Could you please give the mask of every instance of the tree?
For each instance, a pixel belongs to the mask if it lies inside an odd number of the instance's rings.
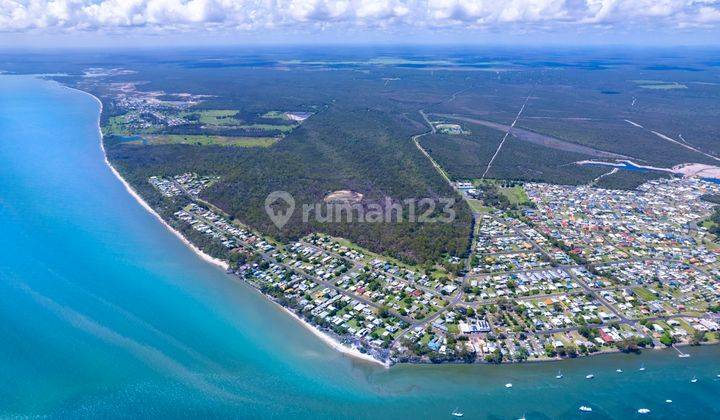
[[[502,354],[500,350],[496,348],[493,352],[485,356],[485,361],[489,363],[497,363],[497,364],[501,363],[503,358]]]
[[[637,341],[638,345],[643,348],[649,347],[653,347],[654,345],[653,341],[650,337],[646,336],[644,336],[637,339]]]
[[[568,357],[574,358],[577,357],[578,351],[576,347],[572,345],[567,345],[569,346],[565,346],[565,351]]]
[[[468,351],[467,347],[463,344],[460,349],[458,353],[458,357],[466,363],[471,363],[475,361],[476,356],[474,352],[470,351]]]
[[[555,357],[557,354],[552,344],[548,343],[544,345],[544,347],[546,354],[549,357]]]
[[[578,331],[580,335],[581,335],[587,339],[591,339],[595,337],[596,336],[595,331],[589,327],[585,326],[581,326]]]
[[[699,345],[703,342],[706,341],[706,336],[705,332],[701,331],[695,331],[692,337],[691,342],[692,345]]]
[[[520,348],[516,354],[516,360],[521,362],[527,360],[527,359],[529,356],[529,354],[526,348],[524,347],[520,347]]]
[[[675,343],[675,339],[666,332],[661,336],[660,341],[661,343],[668,347]]]
[[[616,346],[621,352],[628,353],[639,353],[640,350],[637,338],[632,337],[616,342]]]

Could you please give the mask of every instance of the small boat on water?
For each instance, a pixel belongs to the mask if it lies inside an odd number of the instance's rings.
[[[690,357],[690,354],[682,352],[680,349],[673,344],[672,346],[678,353],[678,357],[682,358],[686,358]]]
[[[592,412],[592,408],[588,406],[584,406],[584,405],[579,407],[579,410],[583,412]]]
[[[641,408],[636,411],[640,414],[646,414],[650,413],[651,410],[646,408]]]
[[[561,371],[559,370],[557,375],[554,377],[557,379],[562,379],[563,377],[563,375]],[[718,375],[719,376],[720,378],[720,375]]]
[[[645,371],[646,369],[643,363],[639,369],[641,371]]]
[[[698,380],[696,376],[692,376],[694,377],[690,380],[691,383],[695,383],[699,381]]]
[[[507,388],[512,388],[513,386],[513,384],[511,383],[506,383],[505,386]]]
[[[673,402],[671,399],[666,399],[665,402],[669,404]]]
[[[616,368],[616,372],[619,373],[623,373],[623,370],[618,368],[617,370]]]
[[[526,417],[524,413],[520,418],[516,419],[519,420],[526,420]]]
[[[594,378],[594,374],[589,374],[584,378],[588,379],[592,379]]]
[[[451,412],[451,415],[454,417],[463,417],[464,415],[464,413],[460,411],[457,408]]]

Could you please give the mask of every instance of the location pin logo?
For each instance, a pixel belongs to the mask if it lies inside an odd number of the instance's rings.
[[[273,191],[266,197],[265,204],[265,210],[268,215],[277,228],[280,229],[288,222],[294,211],[295,207],[295,201],[290,193],[283,191]],[[282,206],[275,206],[279,202],[284,202],[287,207],[286,211],[282,211]]]

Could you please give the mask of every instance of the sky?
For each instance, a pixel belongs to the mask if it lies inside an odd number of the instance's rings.
[[[720,0],[0,0],[0,48],[74,46],[120,46],[290,44],[543,44],[575,45],[589,44],[612,45],[698,45],[715,46],[720,44]]]

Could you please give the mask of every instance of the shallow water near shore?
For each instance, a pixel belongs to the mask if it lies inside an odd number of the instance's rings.
[[[469,418],[579,418],[634,418],[639,408],[650,408],[652,418],[706,418],[720,414],[720,347],[685,348],[693,357],[680,359],[674,350],[648,351],[641,355],[608,355],[562,362],[499,366],[476,365],[396,366],[388,370],[335,352],[251,288],[199,258],[130,197],[104,163],[97,131],[98,106],[89,96],[46,81],[24,76],[0,76],[0,417],[44,415],[63,418],[142,417],[447,418],[456,406]],[[579,413],[580,404],[594,408],[592,413]],[[565,378],[554,379],[560,368]]]

